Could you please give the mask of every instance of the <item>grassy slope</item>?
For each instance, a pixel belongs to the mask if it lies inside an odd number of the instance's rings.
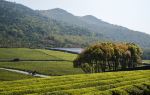
[[[1,70],[0,68],[0,81],[6,81],[19,80],[23,79],[34,78],[32,76],[28,75],[21,74],[17,73],[4,70]]]
[[[0,59],[12,59],[16,58],[34,60],[47,60],[54,59],[58,59],[58,58],[53,56],[47,55],[46,54],[35,49],[20,48],[0,48]]]
[[[17,58],[24,59],[39,60],[52,60],[50,59],[56,60],[54,59],[58,60],[62,59],[67,60],[72,60],[77,56],[74,54],[67,53],[56,51],[48,50],[36,49],[20,48],[0,48],[0,59],[10,59]]]
[[[73,68],[73,66],[72,62],[60,61],[33,61],[35,62],[29,61],[30,62],[26,61],[28,62],[24,61],[20,61],[22,62],[0,62],[0,67],[12,68],[24,70],[28,70],[32,71],[36,70],[39,73],[51,75],[61,75],[76,74],[83,73],[83,71],[81,69],[77,68]]]
[[[15,95],[21,95],[25,94],[40,95],[79,95],[116,95],[143,95],[144,92],[146,95],[150,92],[150,70],[142,70],[138,71],[133,71],[113,72],[102,73],[92,74],[85,74],[75,75],[61,76],[46,78],[38,79],[40,78],[35,79],[23,80],[8,82],[1,82],[0,85],[0,94]]]
[[[150,65],[150,60],[143,60],[144,63],[149,63]]]
[[[77,55],[76,54],[72,54],[70,53],[57,51],[49,50],[39,49],[39,51],[41,51],[49,55],[57,57],[61,59],[68,60],[72,61],[73,60],[75,59]]]
[[[0,62],[0,67],[12,68],[24,70],[28,70],[32,71],[36,70],[39,73],[51,75],[61,75],[76,74],[83,73],[83,71],[81,69],[77,68],[73,68],[73,66],[72,62],[62,61],[29,61],[20,61],[18,62]],[[52,60],[50,59],[57,60],[67,60],[71,61],[77,56],[76,54],[72,54],[58,51],[47,50],[41,49],[36,49],[18,48],[0,48],[0,59],[9,59],[18,58],[22,59],[39,60]]]

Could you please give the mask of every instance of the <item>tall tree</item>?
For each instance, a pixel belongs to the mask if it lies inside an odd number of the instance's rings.
[[[74,61],[74,67],[80,68],[87,73],[91,73],[104,72],[107,70],[107,71],[114,70],[129,68],[134,68],[139,63],[141,63],[141,56],[142,52],[141,48],[137,45],[133,43],[99,43],[94,45],[93,45],[87,48],[80,54],[78,56]]]

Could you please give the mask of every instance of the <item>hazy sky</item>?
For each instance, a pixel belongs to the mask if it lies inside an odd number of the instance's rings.
[[[93,15],[100,19],[101,19],[110,23],[119,25],[135,30],[143,32],[148,33],[150,34],[150,0],[7,0],[9,1],[13,1],[19,3],[20,3],[33,9],[44,10],[55,8],[60,8],[64,9],[73,14],[78,16],[89,15]]]

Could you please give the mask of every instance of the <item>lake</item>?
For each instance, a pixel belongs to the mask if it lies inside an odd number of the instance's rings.
[[[74,53],[78,53],[76,54],[82,53],[80,52],[84,49],[80,48],[51,48],[51,50],[56,50],[69,52]]]

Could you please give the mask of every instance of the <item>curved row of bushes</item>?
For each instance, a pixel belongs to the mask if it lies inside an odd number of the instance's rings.
[[[137,92],[142,93],[148,93],[150,90],[150,70],[144,70],[140,71],[132,71],[112,72],[103,73],[89,74],[72,75],[64,76],[59,76],[55,77],[45,78],[40,79],[40,78],[35,79],[21,80],[17,81],[1,82],[0,85],[0,95],[24,95],[28,94],[33,95],[85,95],[100,95],[104,93],[104,95],[107,95],[109,93],[108,95],[114,95],[113,93],[122,93],[124,92],[130,95],[135,95],[131,93],[135,93]],[[139,86],[139,88],[135,88],[135,85]],[[147,95],[149,94],[145,94],[143,95]],[[139,94],[134,94],[137,95]]]

